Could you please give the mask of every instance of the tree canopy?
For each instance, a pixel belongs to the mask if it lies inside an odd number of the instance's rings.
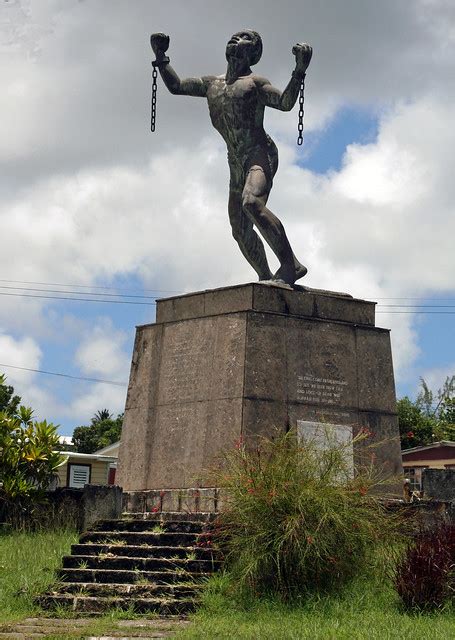
[[[447,377],[442,387],[435,393],[429,388],[425,380],[421,377],[420,391],[415,401],[406,396],[397,402],[397,406],[401,443],[403,449],[431,444],[433,442],[444,440],[455,440],[455,375]]]
[[[73,441],[76,451],[83,453],[92,453],[102,448],[119,440],[120,438],[123,421],[123,413],[114,418],[108,409],[103,409],[96,412],[92,418],[90,425],[75,427],[73,435]]]
[[[14,388],[11,386],[6,384],[6,377],[4,374],[0,374],[0,412],[4,412],[10,415],[14,415],[18,408],[21,401],[21,397],[14,394]]]

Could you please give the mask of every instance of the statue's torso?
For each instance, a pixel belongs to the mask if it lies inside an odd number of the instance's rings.
[[[207,98],[211,120],[213,125],[226,141],[230,154],[240,158],[246,155],[254,147],[258,145],[267,145],[267,136],[263,128],[264,107],[259,98],[256,84],[253,75],[239,78],[229,85],[223,76],[219,76],[211,81],[207,91]]]

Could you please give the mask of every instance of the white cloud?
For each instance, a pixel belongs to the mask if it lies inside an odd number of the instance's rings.
[[[130,361],[130,354],[125,353],[122,349],[127,338],[124,332],[115,330],[111,321],[107,319],[103,322],[98,324],[91,329],[89,334],[84,337],[75,353],[75,361],[83,373],[89,375],[100,375],[115,381],[127,381]]]
[[[39,346],[33,338],[27,337],[16,339],[10,335],[3,333],[0,328],[0,361],[5,364],[13,364],[17,367],[22,367],[30,369],[38,369],[42,354]],[[34,372],[18,369],[5,369],[8,379],[8,384],[25,386],[29,385],[33,380],[35,376]]]
[[[91,417],[98,411],[106,408],[114,415],[123,412],[125,404],[126,395],[126,391],[119,387],[110,386],[105,384],[93,384],[87,393],[75,396],[70,404],[65,407],[63,413],[71,422],[74,427],[80,424],[88,424]]]

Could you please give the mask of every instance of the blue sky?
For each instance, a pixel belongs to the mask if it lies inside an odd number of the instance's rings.
[[[25,297],[0,295],[0,363],[24,368],[3,368],[9,380],[38,415],[61,425],[64,434],[89,421],[94,412],[107,406],[114,414],[123,410],[126,388],[41,374],[23,369],[50,371],[77,377],[127,382],[135,325],[154,321],[154,307],[134,304],[107,304],[28,297],[41,295],[97,298],[92,294],[161,296],[250,281],[255,278],[232,239],[226,212],[227,169],[224,144],[210,127],[205,101],[171,96],[159,84],[157,133],[149,134],[151,30],[164,30],[171,34],[170,59],[182,76],[224,72],[224,44],[231,33],[248,24],[263,35],[264,53],[256,71],[284,89],[293,68],[292,43],[306,39],[315,51],[307,76],[305,94],[305,145],[296,147],[297,107],[291,113],[267,112],[266,127],[279,147],[280,163],[269,205],[283,221],[295,251],[310,266],[306,284],[378,300],[377,324],[391,328],[397,394],[415,396],[421,375],[436,389],[455,371],[455,318],[454,185],[453,87],[446,82],[455,62],[454,10],[445,0],[369,3],[347,0],[343,3],[285,0],[278,6],[235,0],[229,4],[176,0],[165,7],[139,0],[132,4],[111,0],[107,21],[105,5],[71,0],[12,0],[0,9],[0,63],[4,80],[0,125],[0,239],[0,287],[0,293],[16,293]],[[432,307],[383,307],[378,304],[428,305]],[[153,300],[118,297],[121,302]]]

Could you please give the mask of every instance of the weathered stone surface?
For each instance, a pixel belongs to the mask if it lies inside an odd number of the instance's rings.
[[[182,489],[207,485],[204,471],[222,450],[231,447],[240,436],[253,443],[261,436],[270,436],[296,426],[298,421],[316,421],[352,426],[354,433],[365,426],[375,433],[378,440],[387,439],[377,457],[391,470],[399,472],[401,467],[389,333],[374,326],[374,304],[327,292],[302,292],[258,283],[199,293],[158,301],[156,324],[138,327],[119,460],[119,481],[126,491]],[[191,499],[191,510],[200,511]],[[207,505],[215,500],[207,495]],[[168,500],[175,502],[174,491]]]
[[[117,518],[121,516],[122,510],[122,490],[120,486],[104,485],[93,485],[89,484],[84,487],[82,498],[82,529],[85,530],[92,526],[97,520],[109,518]]]
[[[156,319],[157,324],[196,318],[247,311],[267,312],[302,317],[308,317],[362,324],[374,326],[375,310],[375,303],[331,292],[320,292],[313,290],[302,292],[288,288],[259,283],[250,283],[242,285],[200,292],[158,300]]]
[[[455,500],[455,469],[424,469],[422,473],[422,480],[424,496],[426,499],[442,501],[451,501]]]

